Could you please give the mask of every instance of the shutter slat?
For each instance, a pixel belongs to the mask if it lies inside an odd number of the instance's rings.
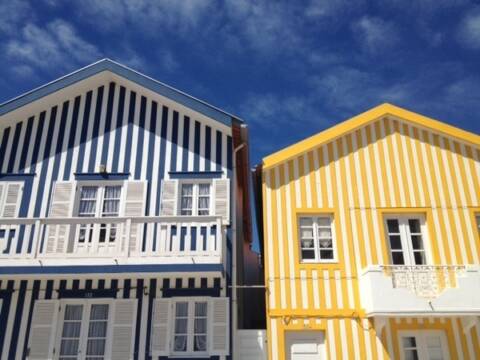
[[[2,217],[7,218],[12,218],[17,217],[20,205],[22,190],[23,188],[22,183],[7,183],[6,186],[6,190],[5,199],[2,211]]]
[[[162,185],[161,206],[161,210],[160,215],[167,216],[173,216],[177,215],[177,206],[178,180],[163,180]]]
[[[229,355],[229,307],[228,298],[215,298],[211,300],[211,314],[210,319],[211,323],[210,330],[210,355]]]
[[[55,331],[59,306],[58,300],[37,300],[34,305],[34,308],[29,339],[29,354],[28,359],[40,359],[44,360],[53,358],[53,349],[55,337]]]
[[[230,193],[229,189],[230,181],[229,179],[214,179],[215,197],[215,215],[222,217],[223,221],[228,223],[230,218]]]
[[[111,360],[120,360],[133,359],[134,338],[134,333],[136,321],[137,305],[137,299],[122,299],[114,301],[114,313],[112,339]]]
[[[152,333],[151,348],[152,356],[169,356],[169,326],[171,302],[167,299],[156,299],[154,303],[154,311],[152,321]]]
[[[146,191],[147,187],[145,181],[127,181],[126,184],[126,191],[124,209],[124,216],[128,217],[143,216],[145,213],[145,207]],[[132,252],[136,251],[137,249],[138,240],[141,238],[142,234],[143,227],[138,224],[131,224],[129,237],[130,239],[129,245],[129,250]]]

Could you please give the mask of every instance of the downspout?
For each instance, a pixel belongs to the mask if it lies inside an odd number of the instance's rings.
[[[233,150],[233,184],[235,204],[234,208],[235,210],[235,216],[232,217],[232,223],[233,243],[234,245],[232,251],[232,304],[233,312],[232,317],[233,339],[232,358],[234,358],[237,353],[237,343],[238,317],[237,288],[237,245],[238,247],[237,238],[237,211],[236,207],[237,203],[237,163],[236,159],[237,157],[237,153],[246,147],[246,143],[242,135],[242,143]],[[246,125],[241,125],[241,129],[246,128]],[[243,135],[243,132],[240,133]]]

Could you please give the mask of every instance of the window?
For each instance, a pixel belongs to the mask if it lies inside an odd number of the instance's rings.
[[[72,303],[67,303],[63,309],[63,316],[61,316],[61,324],[59,360],[69,360],[78,359],[80,354],[86,355],[81,359],[92,360],[105,360],[107,333],[110,304],[100,302],[96,303],[87,301]]]
[[[122,187],[121,185],[114,185],[98,186],[86,185],[80,187],[79,196],[78,217],[115,217],[119,216]],[[78,243],[91,243],[94,239],[94,234],[98,233],[98,242],[103,243],[107,242],[114,243],[117,237],[117,224],[100,224],[97,232],[93,232],[96,227],[94,224],[82,224],[79,230]]]
[[[181,183],[180,215],[210,215],[210,207],[211,183]]]
[[[445,335],[442,331],[414,331],[410,332],[406,331],[400,332],[400,346],[402,350],[402,360],[417,360],[421,359],[432,360],[444,360],[448,358],[448,349],[446,344]]]
[[[423,226],[423,219],[419,217],[407,216],[401,217],[390,217],[386,218],[386,226],[389,243],[392,264],[397,265],[424,265],[427,263],[425,246],[422,228]]]
[[[174,337],[173,342],[173,353],[181,354],[196,353],[207,353],[207,318],[208,301],[178,301],[174,303],[175,307]]]
[[[478,213],[476,216],[476,221],[479,234],[480,236],[480,216]]]
[[[335,251],[333,227],[333,218],[330,216],[320,216],[316,217],[299,217],[300,233],[300,246],[301,258],[303,262],[330,262],[335,261],[336,256]]]

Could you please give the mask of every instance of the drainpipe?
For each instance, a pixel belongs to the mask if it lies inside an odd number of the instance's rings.
[[[237,343],[238,317],[237,288],[237,249],[238,245],[237,232],[237,214],[236,210],[237,192],[237,169],[236,158],[237,153],[246,147],[247,145],[243,136],[244,131],[241,131],[241,137],[242,143],[236,147],[233,151],[233,184],[235,204],[234,208],[235,210],[235,216],[232,217],[232,225],[233,243],[234,245],[232,251],[232,307],[233,311],[232,318],[232,326],[233,330],[232,337],[233,341],[232,352],[232,358],[234,359],[237,352]],[[241,130],[246,130],[246,125],[241,125]]]

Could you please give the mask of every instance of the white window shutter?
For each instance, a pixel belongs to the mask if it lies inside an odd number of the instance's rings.
[[[1,217],[6,218],[13,218],[18,216],[18,213],[22,196],[23,188],[23,183],[17,182],[2,184],[6,190],[5,192],[3,205]]]
[[[139,181],[135,180],[125,182],[125,190],[126,192],[123,213],[125,217],[131,217],[144,216],[146,207],[145,205],[146,199],[147,185],[146,181]],[[129,246],[129,250],[132,252],[136,251],[139,241],[142,235],[143,224],[131,224],[129,238],[130,239]]]
[[[59,300],[36,300],[34,306],[31,328],[29,336],[28,355],[28,360],[39,359],[43,360],[48,359],[53,359],[53,351],[56,334],[55,332],[59,310]]]
[[[177,215],[177,205],[179,200],[178,197],[178,180],[162,180],[161,203],[161,208],[160,215],[167,216],[173,216]]]
[[[115,360],[122,360],[133,359],[133,353],[134,345],[136,320],[137,306],[137,299],[121,299],[114,301],[113,321],[111,353],[110,359]]]
[[[210,313],[209,317],[210,321],[210,355],[229,355],[229,339],[230,335],[229,328],[229,298],[213,298],[210,302]]]
[[[168,356],[170,352],[170,336],[169,329],[172,329],[169,325],[170,319],[171,301],[168,299],[155,299],[152,320],[151,352],[152,357],[161,356]]]
[[[214,184],[215,202],[214,200],[215,208],[215,215],[222,217],[223,221],[228,223],[230,219],[230,179],[215,179]]]
[[[49,217],[56,218],[63,218],[70,217],[73,211],[75,182],[57,181],[54,184],[49,213]],[[66,251],[65,247],[70,234],[70,225],[66,224],[58,225],[47,225],[48,230],[47,235],[46,247],[44,251],[48,254],[57,253],[62,253]]]

